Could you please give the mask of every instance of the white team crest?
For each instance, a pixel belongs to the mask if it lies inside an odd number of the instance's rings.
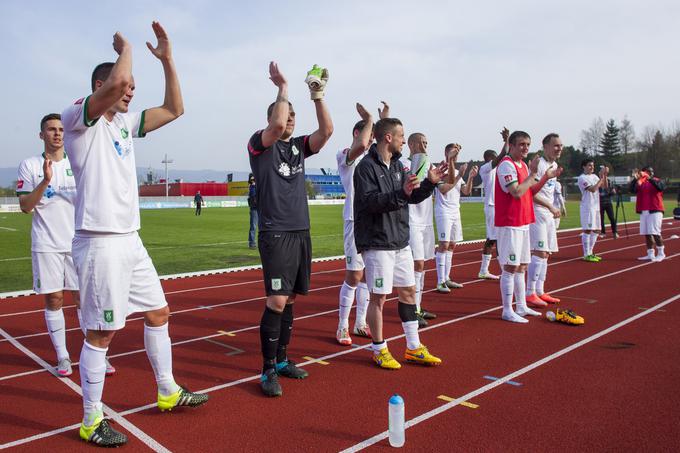
[[[294,155],[298,155],[299,154],[299,150],[297,149],[295,145],[292,145],[292,152]]]
[[[281,280],[280,278],[272,278],[271,281],[272,290],[281,290],[282,285]]]
[[[291,175],[291,171],[290,167],[287,163],[283,162],[279,165],[278,171],[281,175],[287,177]]]

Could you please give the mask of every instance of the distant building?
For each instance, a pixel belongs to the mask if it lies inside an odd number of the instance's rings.
[[[305,179],[310,180],[315,190],[318,197],[319,196],[334,198],[342,198],[345,194],[344,189],[339,175],[327,175],[307,174]]]

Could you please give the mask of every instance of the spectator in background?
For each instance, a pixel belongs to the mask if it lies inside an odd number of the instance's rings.
[[[558,230],[560,225],[561,218],[567,216],[566,202],[565,197],[566,191],[563,187],[559,180],[555,180],[555,189],[553,197],[553,206],[561,211],[561,216],[554,219],[555,223],[555,229]]]
[[[617,187],[609,180],[607,186],[600,186],[598,190],[599,192],[600,215],[601,227],[600,238],[605,237],[606,231],[604,220],[605,211],[610,222],[612,232],[614,238],[618,238],[617,227],[617,220],[614,214],[611,198],[617,195]]]
[[[203,201],[203,197],[201,196],[200,191],[197,191],[197,192],[194,198],[195,208],[195,215],[200,217],[201,213],[202,205]]]
[[[249,248],[253,249],[257,248],[256,239],[256,232],[258,221],[257,196],[257,189],[254,175],[250,173],[248,181],[249,188],[248,193],[248,203],[250,215],[250,224],[248,238]]]

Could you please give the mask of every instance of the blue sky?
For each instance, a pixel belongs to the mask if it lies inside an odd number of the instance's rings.
[[[328,67],[331,75],[326,97],[335,125],[334,137],[308,167],[335,167],[335,152],[349,144],[351,127],[358,118],[353,104],[358,101],[375,112],[380,100],[389,101],[393,114],[404,121],[406,133],[423,132],[428,136],[431,154],[438,158],[449,141],[463,144],[463,159],[480,158],[484,149],[498,146],[501,126],[528,131],[534,139],[534,149],[547,132],[560,132],[566,144],[578,145],[581,130],[587,128],[594,117],[622,119],[627,113],[639,133],[646,125],[670,125],[677,121],[680,26],[680,3],[673,1],[479,1],[475,2],[403,1],[284,2],[152,1],[125,2],[56,2],[3,0],[0,4],[0,49],[5,61],[0,80],[5,88],[3,109],[0,113],[6,151],[0,153],[0,167],[13,167],[28,156],[41,152],[37,123],[44,113],[63,110],[71,101],[88,94],[91,69],[99,62],[116,59],[110,43],[116,30],[124,34],[134,47],[133,69],[137,88],[132,110],[162,104],[163,82],[161,66],[146,49],[144,41],[152,41],[151,20],[159,20],[170,34],[185,102],[185,116],[136,143],[138,165],[158,167],[165,152],[174,159],[174,169],[249,169],[245,145],[252,132],[265,126],[265,109],[277,94],[266,73],[269,60],[277,61],[290,82],[290,98],[297,110],[297,133],[311,132],[316,126],[314,111],[303,81],[307,68],[315,63]]]

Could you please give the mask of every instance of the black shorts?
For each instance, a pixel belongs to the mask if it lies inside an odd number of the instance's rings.
[[[266,295],[291,295],[296,294],[307,295],[310,285],[312,247],[309,231],[286,232],[260,231],[258,245],[263,269],[263,273]]]

